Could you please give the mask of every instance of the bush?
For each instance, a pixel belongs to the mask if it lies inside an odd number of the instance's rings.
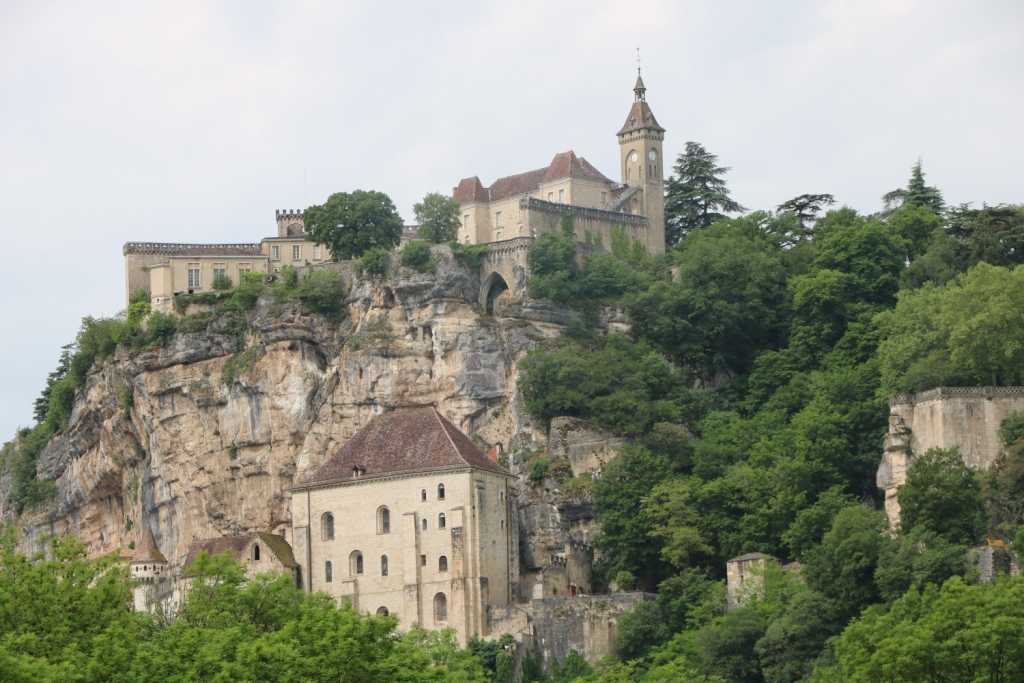
[[[342,300],[344,296],[344,289],[339,274],[331,271],[320,270],[312,272],[304,277],[297,288],[297,298],[311,311],[316,313],[327,314],[334,317],[340,317],[342,310]]]
[[[469,268],[476,269],[482,265],[484,257],[490,252],[490,244],[463,244],[453,240],[449,244],[453,257]]]
[[[226,275],[217,275],[213,280],[211,284],[211,288],[216,291],[226,291],[233,288],[233,283],[230,277]]]
[[[149,293],[143,287],[139,287],[130,294],[129,299],[129,305],[139,303],[150,303],[151,297]]]
[[[1024,412],[1012,412],[1002,421],[999,432],[1000,437],[1006,446],[1011,446],[1024,437]]]
[[[222,305],[223,310],[228,310],[242,312],[248,311],[266,291],[266,286],[263,274],[256,272],[249,272],[242,276],[238,285],[231,293],[230,298]],[[179,297],[175,301],[177,311],[177,301],[183,297]]]
[[[360,270],[378,275],[384,275],[387,269],[390,252],[387,249],[376,247],[367,251],[360,260]]]
[[[624,591],[632,591],[636,589],[637,579],[633,573],[627,570],[622,570],[617,573],[615,577],[615,583],[619,590]]]
[[[164,344],[175,334],[177,327],[177,321],[174,316],[160,311],[156,311],[151,314],[148,320],[147,335],[149,343],[155,343]]]
[[[294,288],[298,285],[299,277],[297,269],[291,265],[285,265],[281,268],[280,275],[280,286],[285,289],[290,289]]]
[[[430,263],[430,253],[429,246],[426,242],[420,241],[410,241],[401,249],[401,265],[405,266],[412,267],[421,272],[427,269]]]

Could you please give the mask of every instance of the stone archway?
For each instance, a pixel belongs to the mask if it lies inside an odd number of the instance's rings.
[[[488,315],[494,315],[494,303],[500,296],[504,295],[508,296],[509,287],[505,279],[497,272],[492,272],[485,280],[482,289],[481,301]]]

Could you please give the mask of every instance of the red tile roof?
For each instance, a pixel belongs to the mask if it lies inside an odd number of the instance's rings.
[[[460,469],[468,466],[505,475],[510,473],[492,460],[464,434],[433,408],[387,413],[374,418],[323,465],[302,487],[398,474]],[[360,471],[358,477],[353,473],[357,467]]]
[[[582,157],[577,157],[572,150],[556,155],[547,167],[497,179],[489,188],[484,188],[476,176],[462,181],[453,193],[453,197],[461,203],[480,202],[492,202],[536,191],[541,183],[552,181],[567,177],[586,178],[611,183],[611,181]]]
[[[664,132],[666,130],[658,124],[649,106],[646,101],[635,101],[632,106],[626,121],[622,128],[616,135],[620,135],[635,130],[646,128]]]

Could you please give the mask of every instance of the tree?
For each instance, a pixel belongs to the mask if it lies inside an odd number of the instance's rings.
[[[835,643],[836,655],[849,683],[872,683],[879,681],[898,683],[994,683],[1024,680],[1024,576],[967,586],[960,577],[952,577],[939,588],[933,585],[919,592],[913,589],[895,603],[889,611],[871,610],[849,625]]]
[[[643,510],[654,522],[654,528],[648,533],[652,537],[658,539],[663,543],[661,553],[663,558],[678,569],[686,569],[698,558],[713,551],[703,538],[697,524],[700,514],[693,504],[692,488],[689,482],[681,479],[674,479],[654,487],[650,494],[642,499]]]
[[[743,607],[729,612],[703,628],[697,634],[697,657],[701,661],[704,672],[737,683],[761,683],[763,679],[754,645],[765,635],[765,624],[756,610],[751,607]]]
[[[667,640],[670,635],[661,609],[656,602],[650,601],[635,602],[632,610],[619,616],[613,649],[616,657],[623,662],[642,658],[653,648]]]
[[[422,238],[435,243],[449,242],[457,239],[459,225],[460,203],[453,198],[440,193],[427,193],[421,202],[414,204],[413,209],[416,220],[419,224],[418,235]]]
[[[940,190],[925,184],[921,160],[919,159],[912,169],[911,177],[906,188],[900,188],[887,193],[882,197],[884,204],[883,216],[888,216],[896,210],[905,206],[910,205],[924,208],[937,215],[941,214],[944,207],[944,201]]]
[[[835,605],[827,597],[813,590],[801,590],[785,607],[782,614],[769,625],[764,636],[755,644],[766,683],[793,683],[807,679],[828,638],[836,633],[842,625],[837,619]]]
[[[845,621],[858,614],[870,604],[878,601],[878,590],[873,580],[879,557],[890,540],[881,534],[887,523],[885,513],[858,506],[841,509],[835,517],[831,529],[823,536],[822,543],[805,554],[806,562],[803,572],[808,586],[835,601],[840,619]]]
[[[965,567],[964,558],[967,546],[953,544],[938,534],[921,527],[916,527],[907,533],[903,533],[881,554],[875,574],[875,579],[881,598],[889,604],[900,598],[910,589],[923,590],[927,584],[941,585],[951,576],[963,574]]]
[[[393,248],[399,243],[402,232],[402,221],[392,201],[386,194],[376,191],[356,190],[350,193],[344,192],[332,194],[324,204],[311,206],[306,209],[304,217],[307,232],[315,243],[329,247],[334,261],[359,257],[372,247]]]
[[[964,463],[957,448],[949,449],[934,448],[921,455],[916,456],[907,472],[907,482],[897,490],[901,511],[901,529],[907,531],[919,528],[936,534],[953,544],[973,545],[982,540],[986,531],[986,511],[977,474]]]
[[[691,232],[708,227],[717,220],[724,217],[723,213],[735,213],[745,211],[744,207],[730,197],[725,181],[721,177],[731,168],[718,166],[717,156],[710,153],[700,144],[692,141],[686,143],[685,152],[679,155],[674,170],[676,175],[670,175],[665,184],[666,244],[670,247],[680,242]]]
[[[804,194],[778,205],[775,210],[776,215],[782,216],[787,215],[792,216],[796,221],[794,229],[788,236],[790,246],[808,239],[814,234],[814,224],[818,218],[818,214],[827,207],[835,205],[835,200],[832,194]]]

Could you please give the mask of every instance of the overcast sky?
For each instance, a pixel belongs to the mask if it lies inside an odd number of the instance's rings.
[[[370,2],[249,0],[234,2],[62,2],[0,0],[0,229],[7,258],[0,274],[0,441],[31,422],[31,404],[85,315],[115,315],[125,302],[122,245],[127,240],[210,242],[255,241],[274,232],[274,211],[322,202],[331,192],[370,188],[388,193],[407,220],[413,203],[430,191],[450,191],[460,178],[479,175],[486,186],[501,176],[545,166],[554,154],[571,148],[615,180],[618,155],[615,135],[630,108],[639,42],[649,104],[666,132],[665,153],[676,156],[688,140],[700,141],[733,170],[726,176],[735,199],[751,208],[769,208],[799,194],[827,192],[864,213],[878,210],[880,194],[903,185],[916,158],[949,202],[1024,202],[1021,160],[1024,156],[1024,4],[1016,0],[662,1]]]

